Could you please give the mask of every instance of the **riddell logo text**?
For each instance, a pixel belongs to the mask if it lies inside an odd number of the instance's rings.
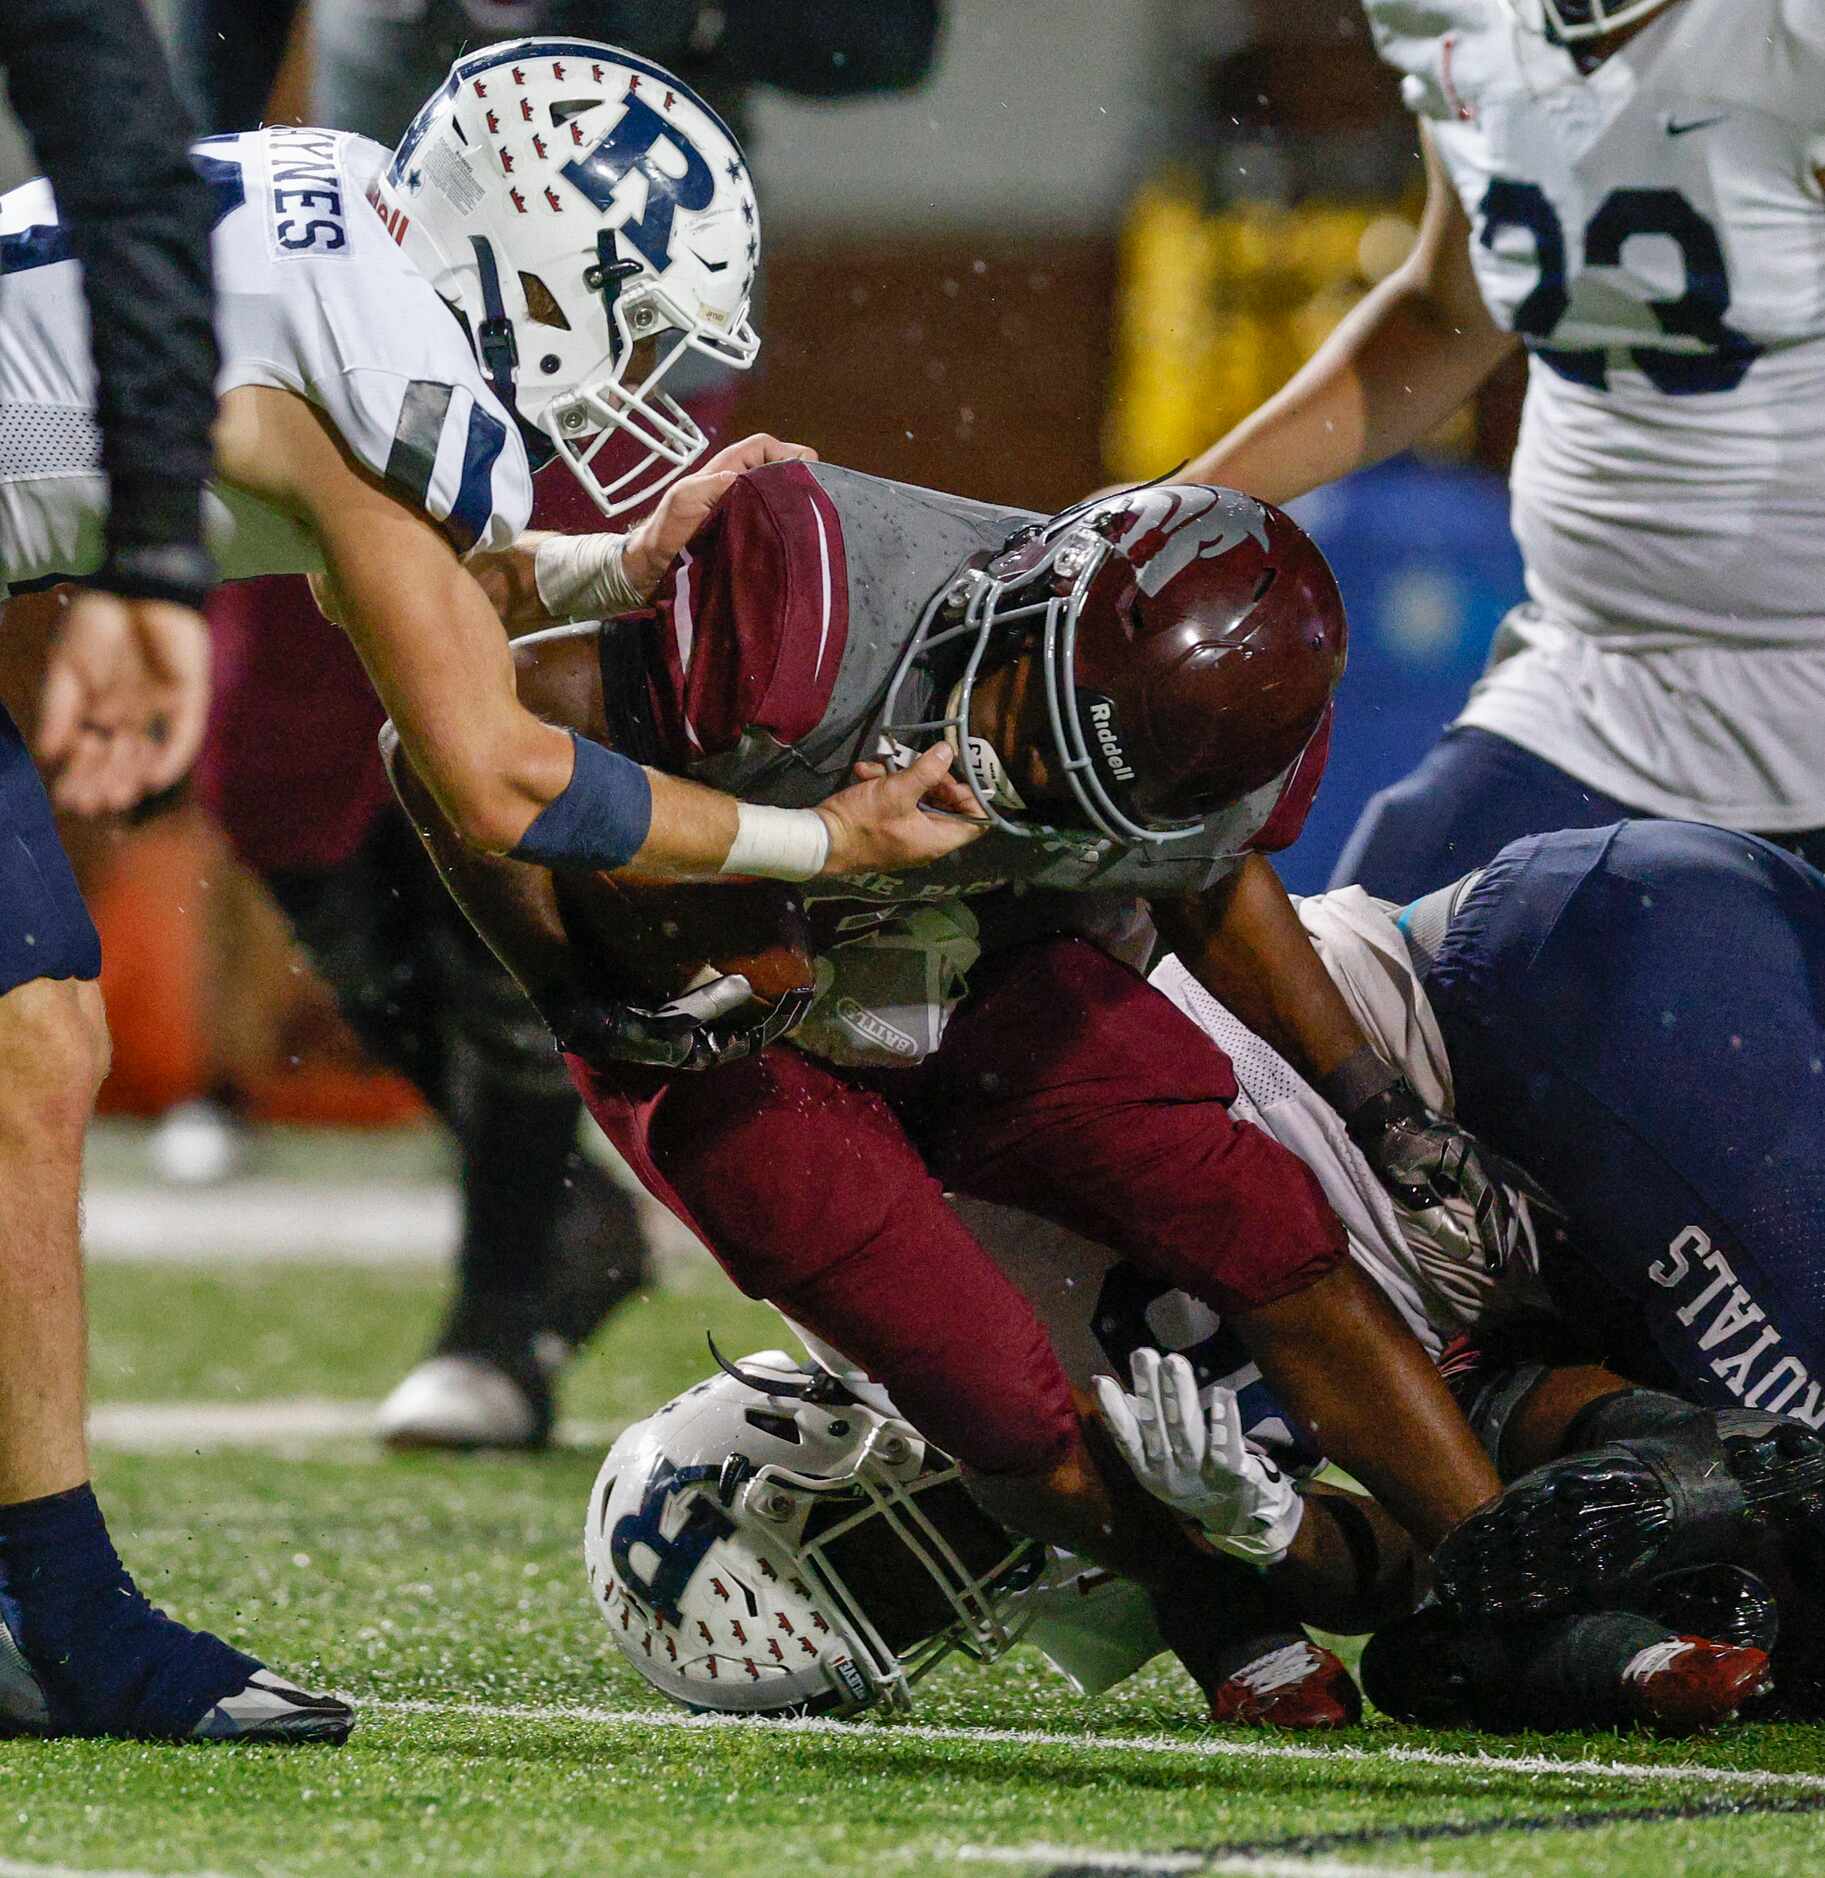
[[[1113,727],[1113,710],[1107,702],[1098,701],[1091,705],[1090,712],[1093,729],[1111,773],[1115,779],[1126,782],[1134,779],[1134,772],[1128,765],[1119,739]]]

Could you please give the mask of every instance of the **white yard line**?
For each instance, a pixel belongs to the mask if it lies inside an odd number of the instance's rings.
[[[363,1267],[443,1265],[454,1253],[461,1225],[456,1187],[440,1182],[376,1181],[345,1183],[249,1178],[206,1189],[176,1189],[157,1183],[97,1183],[84,1195],[84,1245],[89,1261],[102,1263],[259,1266],[299,1263]],[[688,1231],[661,1207],[642,1196],[636,1203],[662,1284],[687,1268],[708,1269],[710,1257]]]
[[[1144,1852],[1037,1842],[1018,1846],[963,1845],[939,1854],[959,1862],[1015,1866],[1035,1865],[1080,1867],[1093,1872],[1102,1868],[1123,1873],[1198,1874],[1249,1873],[1258,1878],[1459,1878],[1459,1874],[1437,1867],[1394,1866],[1282,1855],[1213,1858],[1196,1852]],[[935,1855],[922,1848],[917,1855],[922,1858]]]
[[[0,1856],[0,1878],[222,1878],[221,1874],[210,1872],[195,1872],[186,1874],[158,1873],[113,1868],[105,1869],[20,1861]]]
[[[349,1185],[249,1178],[210,1189],[175,1189],[155,1184],[92,1187],[84,1196],[85,1250],[92,1261],[136,1263],[212,1263],[259,1264],[303,1261],[362,1266],[441,1262],[456,1246],[459,1227],[457,1196],[452,1186],[398,1182]]]
[[[378,1403],[305,1397],[273,1400],[160,1403],[103,1403],[90,1410],[89,1433],[95,1445],[120,1452],[161,1453],[251,1448],[286,1453],[373,1438]],[[561,1422],[556,1436],[559,1445],[605,1450],[621,1430],[621,1424],[596,1421]]]
[[[499,1705],[403,1700],[366,1701],[354,1695],[345,1697],[366,1712],[534,1721],[577,1721],[618,1727],[781,1732],[818,1741],[892,1743],[907,1740],[975,1745],[1081,1749],[1217,1760],[1225,1759],[1411,1765],[1466,1772],[1486,1778],[1523,1774],[1661,1784],[1687,1784],[1825,1792],[1825,1775],[1592,1759],[1564,1760],[1551,1757],[1407,1748],[1316,1747],[1276,1742],[964,1727],[929,1724],[859,1724],[820,1719],[700,1716],[675,1711],[613,1710],[584,1706]]]

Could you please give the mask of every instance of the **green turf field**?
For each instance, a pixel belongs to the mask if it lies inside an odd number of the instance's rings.
[[[422,1265],[358,1269],[306,1263],[99,1265],[93,1275],[97,1401],[110,1439],[97,1471],[121,1546],[154,1596],[307,1681],[353,1693],[365,1712],[347,1749],[279,1751],[24,1742],[0,1744],[0,1878],[83,1872],[221,1874],[733,1874],[1459,1871],[1538,1874],[1816,1873],[1825,1853],[1825,1731],[1744,1729],[1674,1748],[1635,1738],[1444,1739],[1379,1725],[1319,1741],[1208,1729],[1188,1680],[1160,1665],[1097,1704],[1082,1704],[1025,1648],[990,1671],[955,1664],[929,1680],[910,1726],[697,1725],[664,1710],[614,1655],[585,1595],[577,1533],[598,1447],[532,1460],[384,1460],[357,1434],[291,1433],[272,1446],[211,1447],[220,1427],[188,1408],[238,1409],[255,1427],[270,1397],[371,1402],[418,1352],[437,1312],[437,1274]],[[704,1329],[732,1353],[778,1341],[770,1317],[696,1267],[624,1311],[591,1354],[565,1402],[573,1419],[610,1427],[704,1373]]]

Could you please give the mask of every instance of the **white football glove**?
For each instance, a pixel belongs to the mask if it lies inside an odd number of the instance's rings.
[[[1127,1394],[1112,1377],[1093,1379],[1102,1418],[1136,1479],[1159,1500],[1199,1526],[1215,1545],[1256,1564],[1272,1564],[1285,1557],[1303,1517],[1304,1507],[1292,1481],[1244,1434],[1235,1392],[1213,1385],[1199,1395],[1191,1363],[1182,1356],[1142,1348],[1132,1357],[1133,1391]]]

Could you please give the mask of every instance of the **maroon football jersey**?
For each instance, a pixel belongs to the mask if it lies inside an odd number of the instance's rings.
[[[642,759],[759,803],[809,807],[848,784],[854,762],[877,755],[885,693],[927,604],[973,556],[991,555],[1035,516],[818,464],[788,463],[754,471],[735,485],[663,578],[650,619],[604,638],[604,687],[617,740]],[[822,946],[836,953],[838,983],[821,1003],[824,1018],[845,1010],[844,1037],[821,1039],[831,1056],[910,1062],[930,1051],[979,951],[1047,931],[1086,932],[1118,947],[1137,935],[1136,900],[1201,891],[1231,871],[1248,851],[1284,848],[1298,833],[1324,767],[1329,721],[1284,775],[1208,817],[1203,836],[1148,853],[1093,834],[1028,840],[996,830],[950,857],[908,874],[819,879],[807,888]],[[924,677],[930,696],[897,701],[899,719],[931,716],[941,680]],[[819,1019],[800,1038],[820,1048]]]

